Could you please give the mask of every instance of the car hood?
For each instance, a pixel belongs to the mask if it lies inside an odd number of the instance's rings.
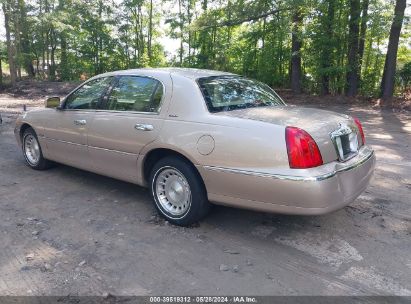
[[[317,143],[322,154],[324,162],[334,161],[338,158],[334,145],[331,140],[330,133],[339,128],[340,123],[345,123],[352,126],[354,123],[350,116],[343,114],[336,113],[331,111],[310,108],[287,106],[275,106],[273,107],[266,107],[242,109],[218,113],[219,115],[244,119],[248,119],[270,123],[286,127],[287,126],[291,126],[301,128],[309,133]]]

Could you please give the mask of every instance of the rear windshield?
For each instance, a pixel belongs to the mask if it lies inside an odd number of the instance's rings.
[[[281,99],[269,86],[257,81],[237,76],[212,76],[198,79],[198,83],[203,94],[208,108],[210,112],[220,112],[246,108],[284,105],[284,103]]]

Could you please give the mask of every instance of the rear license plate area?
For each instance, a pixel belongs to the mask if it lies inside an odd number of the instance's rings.
[[[339,158],[340,161],[345,161],[357,155],[358,151],[358,140],[357,135],[355,132],[351,132],[351,133],[338,136],[334,138],[334,142]]]
[[[339,161],[346,161],[358,154],[359,145],[358,142],[358,137],[357,133],[353,127],[341,122],[339,128],[331,133],[330,135],[338,156]]]

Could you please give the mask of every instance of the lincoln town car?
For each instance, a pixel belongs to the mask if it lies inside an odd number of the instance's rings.
[[[301,215],[315,215],[329,213],[350,204],[366,189],[374,170],[376,160],[372,148],[367,145],[361,122],[355,117],[319,109],[289,106],[266,84],[234,74],[216,71],[192,69],[163,68],[159,69],[140,69],[111,72],[96,76],[86,81],[61,100],[57,96],[47,99],[45,108],[23,112],[16,121],[15,134],[28,166],[37,170],[44,170],[57,163],[61,163],[149,188],[156,209],[168,221],[177,225],[189,225],[204,218],[213,203],[268,212]]]

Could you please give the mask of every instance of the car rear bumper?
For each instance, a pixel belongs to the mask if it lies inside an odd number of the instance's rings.
[[[218,204],[228,205],[243,208],[279,213],[309,215],[328,213],[346,206],[357,198],[365,189],[369,183],[374,170],[376,160],[373,150],[367,146],[363,146],[357,156],[344,163],[334,162],[313,169],[298,170],[299,175],[289,174],[276,174],[264,172],[258,172],[239,169],[204,166],[198,168],[204,180],[207,189],[209,200]],[[289,169],[289,173],[296,172]]]

